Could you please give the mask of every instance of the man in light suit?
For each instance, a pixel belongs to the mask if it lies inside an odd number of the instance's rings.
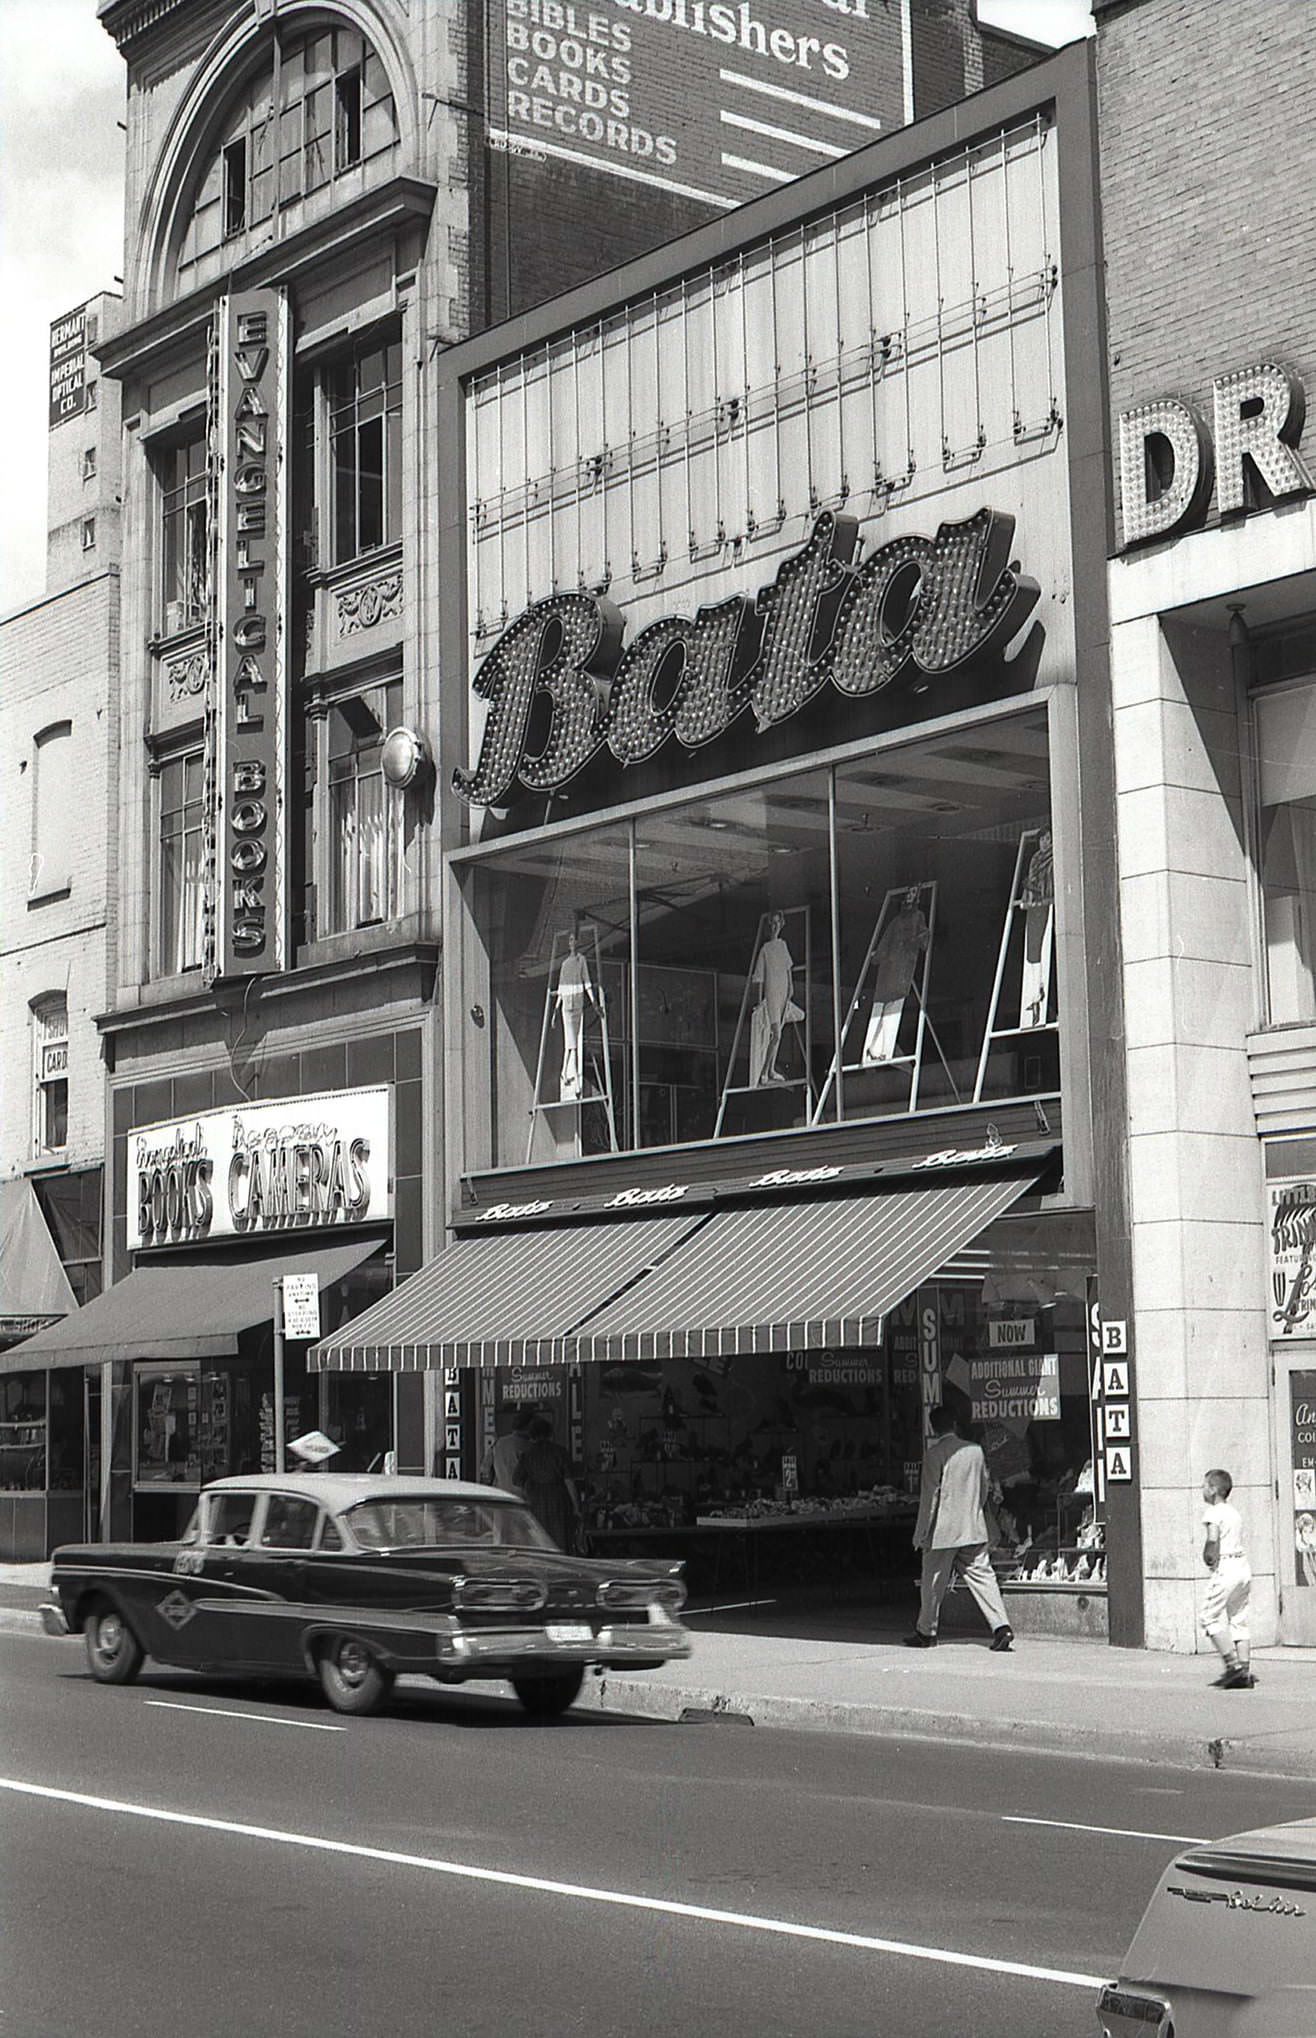
[[[998,1652],[1011,1650],[1013,1634],[989,1557],[985,1510],[990,1481],[982,1448],[957,1434],[953,1413],[945,1404],[932,1408],[928,1421],[933,1434],[923,1461],[919,1509],[913,1541],[922,1554],[920,1617],[914,1631],[904,1638],[908,1647],[934,1647],[942,1601],[956,1575],[963,1578],[992,1629],[991,1649]]]

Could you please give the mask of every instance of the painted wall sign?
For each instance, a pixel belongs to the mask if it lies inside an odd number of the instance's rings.
[[[131,1250],[285,1231],[323,1230],[392,1216],[392,1188],[388,1086],[380,1086],[209,1112],[131,1130],[128,1141],[128,1246]]]
[[[1298,449],[1305,419],[1305,392],[1295,373],[1273,362],[1263,361],[1219,376],[1212,383],[1212,421],[1210,427],[1191,404],[1168,396],[1124,412],[1119,419],[1119,457],[1123,546],[1128,548],[1205,522],[1214,485],[1221,518],[1242,515],[1249,507],[1249,473],[1260,480],[1271,498],[1282,500],[1316,491],[1316,477]]]
[[[52,429],[69,419],[83,413],[86,407],[86,304],[52,322],[50,329],[49,371],[50,375],[48,428]]]
[[[719,0],[495,0],[488,12],[492,106],[491,147],[500,152],[565,160],[714,204],[734,205],[862,144],[904,120],[907,9],[872,0],[754,0],[754,4],[722,4]]]
[[[286,819],[283,778],[286,708],[286,447],[289,400],[288,304],[281,290],[233,293],[220,303],[216,411],[212,440],[219,448],[215,713],[210,724],[214,854],[211,937],[205,972],[209,980],[266,973],[285,967]]]
[[[1311,1336],[1316,1309],[1316,1181],[1288,1181],[1269,1185],[1270,1336],[1277,1340]]]
[[[651,759],[670,740],[693,752],[723,734],[739,716],[751,711],[759,733],[784,722],[828,689],[852,700],[876,694],[910,670],[932,680],[1005,646],[1031,614],[1041,590],[1009,563],[1015,519],[984,508],[961,523],[941,525],[934,538],[906,534],[877,547],[856,566],[859,520],[827,511],[817,518],[807,544],[784,560],[772,582],[751,598],[738,595],[699,610],[693,620],[675,615],[650,624],[623,650],[624,619],[616,606],[599,595],[561,594],[531,605],[499,638],[474,679],[474,692],[490,705],[475,769],[453,773],[454,791],[471,806],[507,807],[523,794],[559,790],[606,748],[622,767]],[[539,748],[532,751],[532,718],[548,722]]]

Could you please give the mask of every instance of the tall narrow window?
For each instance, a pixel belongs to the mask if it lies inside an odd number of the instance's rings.
[[[208,563],[208,511],[205,434],[199,432],[166,452],[162,468],[161,597],[160,629],[168,636],[200,623],[204,618]]]
[[[97,452],[94,446],[85,449],[82,458],[82,476],[84,480],[93,478],[97,471]]]
[[[360,67],[355,66],[337,76],[335,83],[335,169],[339,171],[360,162],[362,141],[362,77]]]
[[[82,519],[81,528],[81,546],[84,553],[95,549],[96,539],[96,524],[94,516],[89,516]]]
[[[33,899],[68,889],[71,870],[70,844],[75,826],[73,798],[71,722],[64,721],[40,731],[35,738],[32,765],[32,837],[29,894]]]
[[[34,1093],[33,1146],[36,1159],[63,1153],[68,1145],[68,1017],[66,996],[53,994],[33,1004]]]
[[[244,135],[226,146],[223,152],[223,196],[224,232],[226,239],[242,232],[246,224],[247,214],[247,141]]]
[[[1273,1025],[1316,1019],[1316,680],[1272,686],[1254,698],[1254,723],[1260,805],[1258,843],[1266,957],[1268,1017]]]
[[[403,857],[403,795],[384,781],[381,758],[382,740],[401,712],[401,681],[396,681],[335,703],[328,717],[328,743],[330,878],[325,932],[340,932],[397,917],[401,909]]]
[[[202,855],[203,838],[202,823],[203,759],[200,750],[168,759],[159,769],[159,870],[157,940],[157,965],[159,975],[175,975],[201,966],[204,897]]]
[[[334,367],[329,376],[330,433],[334,486],[334,559],[341,563],[396,540],[400,531],[401,493],[401,346],[397,341],[369,345]]]

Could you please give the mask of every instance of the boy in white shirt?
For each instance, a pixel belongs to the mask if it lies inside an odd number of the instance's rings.
[[[1211,1575],[1202,1606],[1202,1626],[1223,1660],[1223,1673],[1213,1682],[1225,1689],[1253,1688],[1255,1681],[1250,1669],[1249,1609],[1251,1573],[1243,1544],[1241,1515],[1229,1502],[1233,1482],[1227,1470],[1213,1469],[1206,1473],[1203,1484],[1204,1561]]]

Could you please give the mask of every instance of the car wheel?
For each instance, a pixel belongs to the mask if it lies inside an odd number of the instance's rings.
[[[362,1643],[352,1636],[333,1637],[319,1655],[319,1672],[322,1689],[330,1707],[344,1714],[365,1715],[377,1710],[391,1688],[392,1676],[376,1660]]]
[[[580,1692],[584,1676],[583,1665],[555,1673],[511,1679],[513,1688],[524,1709],[533,1717],[546,1719],[558,1717],[568,1709]]]
[[[84,1637],[88,1665],[94,1680],[108,1684],[127,1684],[135,1678],[144,1660],[144,1652],[134,1633],[117,1609],[102,1599],[94,1605],[86,1617]]]

